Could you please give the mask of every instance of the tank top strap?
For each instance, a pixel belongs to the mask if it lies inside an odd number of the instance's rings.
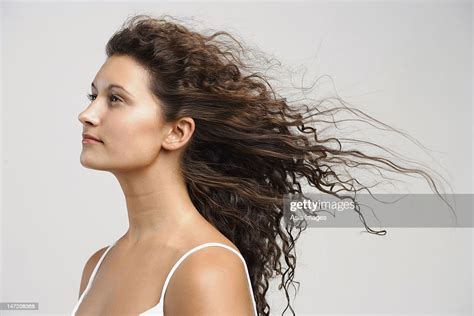
[[[111,248],[116,245],[116,240],[113,244],[109,245],[107,249],[104,252],[97,263],[90,277],[89,278],[88,284],[85,291],[83,292],[86,292],[95,278],[95,276],[102,262]]]
[[[249,275],[245,259],[240,253],[231,247],[225,244],[217,242],[208,242],[197,246],[189,250],[175,263],[167,276],[161,293],[159,302],[163,302],[166,290],[172,276],[178,267],[188,256],[197,251],[204,248],[214,246],[219,246],[228,249],[236,254],[242,261],[244,265],[251,294],[254,308],[255,315],[257,315],[255,300],[254,299],[252,286]]]
[[[109,251],[116,243],[116,240],[114,243],[108,246],[108,247],[101,256],[94,268],[94,269],[89,278],[86,288],[85,288],[76,304],[76,305],[71,315],[74,316],[85,295],[86,295],[89,290],[97,272],[102,262]]]

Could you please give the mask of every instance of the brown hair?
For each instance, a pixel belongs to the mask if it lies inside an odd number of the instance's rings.
[[[294,109],[287,99],[279,96],[269,83],[269,77],[254,70],[261,61],[245,62],[242,58],[247,52],[243,45],[228,32],[220,31],[207,35],[193,31],[166,15],[159,17],[140,14],[128,18],[121,28],[111,37],[106,46],[106,56],[125,55],[133,58],[146,68],[150,76],[150,89],[162,104],[162,112],[166,121],[172,121],[186,116],[194,119],[196,127],[182,158],[181,169],[192,201],[204,217],[239,248],[247,263],[259,315],[270,315],[270,307],[265,298],[271,277],[281,276],[280,289],[284,287],[287,305],[283,313],[289,308],[294,315],[289,296],[289,285],[294,283],[296,263],[295,243],[304,227],[284,225],[283,197],[288,193],[302,193],[299,179],[306,179],[310,185],[322,192],[336,196],[342,190],[353,192],[370,189],[351,176],[344,178],[343,171],[335,171],[336,166],[348,167],[371,166],[390,171],[409,174],[416,173],[424,177],[434,191],[439,194],[435,184],[429,174],[420,169],[402,167],[385,158],[365,154],[359,150],[344,150],[340,139],[333,137],[321,138],[323,130],[310,125],[327,122],[325,116],[332,117],[337,111],[346,111],[379,122],[361,111],[347,106],[338,98],[342,106],[323,110],[323,101],[310,105],[299,103]],[[368,232],[383,235],[386,231],[374,231],[366,225],[363,215],[356,209]],[[281,257],[285,260],[286,268],[282,268]],[[338,144],[335,149],[330,146],[331,141]],[[293,235],[293,228],[298,229],[298,235]]]

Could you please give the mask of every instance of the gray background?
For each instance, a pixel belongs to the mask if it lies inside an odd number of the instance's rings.
[[[77,300],[81,273],[85,262],[94,251],[114,241],[128,229],[125,204],[120,187],[111,174],[83,168],[79,162],[82,126],[77,119],[79,112],[86,106],[90,83],[105,59],[104,47],[107,40],[130,13],[168,14],[184,18],[193,16],[198,26],[228,30],[275,57],[296,71],[304,64],[308,69],[305,78],[309,79],[322,74],[330,75],[340,96],[384,122],[405,131],[435,152],[428,156],[418,149],[400,146],[411,158],[432,165],[446,177],[455,193],[473,193],[472,36],[472,3],[467,1],[375,1],[283,3],[270,2],[250,3],[151,2],[145,3],[110,2],[78,3],[1,2],[2,63],[1,162],[1,285],[0,302],[40,302],[40,311],[1,313],[7,315],[69,315]],[[348,313],[472,315],[473,306],[472,247],[472,229],[390,228],[386,237],[360,233],[364,228],[308,229],[299,241],[296,280],[302,282],[295,303],[297,315]],[[286,300],[273,283],[269,298],[274,316],[281,314]],[[424,181],[411,180],[410,192],[431,193]]]

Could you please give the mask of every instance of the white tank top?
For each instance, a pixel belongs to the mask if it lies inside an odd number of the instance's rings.
[[[206,247],[213,246],[220,246],[230,250],[239,256],[243,263],[244,264],[253,304],[253,308],[255,316],[258,316],[257,310],[250,278],[245,260],[243,256],[238,252],[234,249],[229,246],[222,243],[214,242],[208,242],[195,247],[185,253],[174,265],[168,274],[165,281],[160,297],[158,304],[138,315],[143,316],[164,315],[163,302],[166,290],[169,282],[173,274],[180,264],[186,257],[195,252]],[[108,247],[99,260],[96,265],[90,277],[87,285],[85,289],[81,295],[72,312],[71,316],[75,316],[75,314],[79,307],[84,297],[87,293],[89,291],[98,269],[109,250],[115,245],[117,241]]]

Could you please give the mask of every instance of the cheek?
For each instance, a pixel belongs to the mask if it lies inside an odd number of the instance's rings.
[[[153,113],[138,113],[141,115],[131,115],[119,122],[116,127],[116,132],[114,136],[115,141],[112,145],[114,153],[116,153],[122,159],[124,163],[129,163],[138,164],[147,163],[156,158],[160,150],[159,131],[158,124],[153,118]]]

